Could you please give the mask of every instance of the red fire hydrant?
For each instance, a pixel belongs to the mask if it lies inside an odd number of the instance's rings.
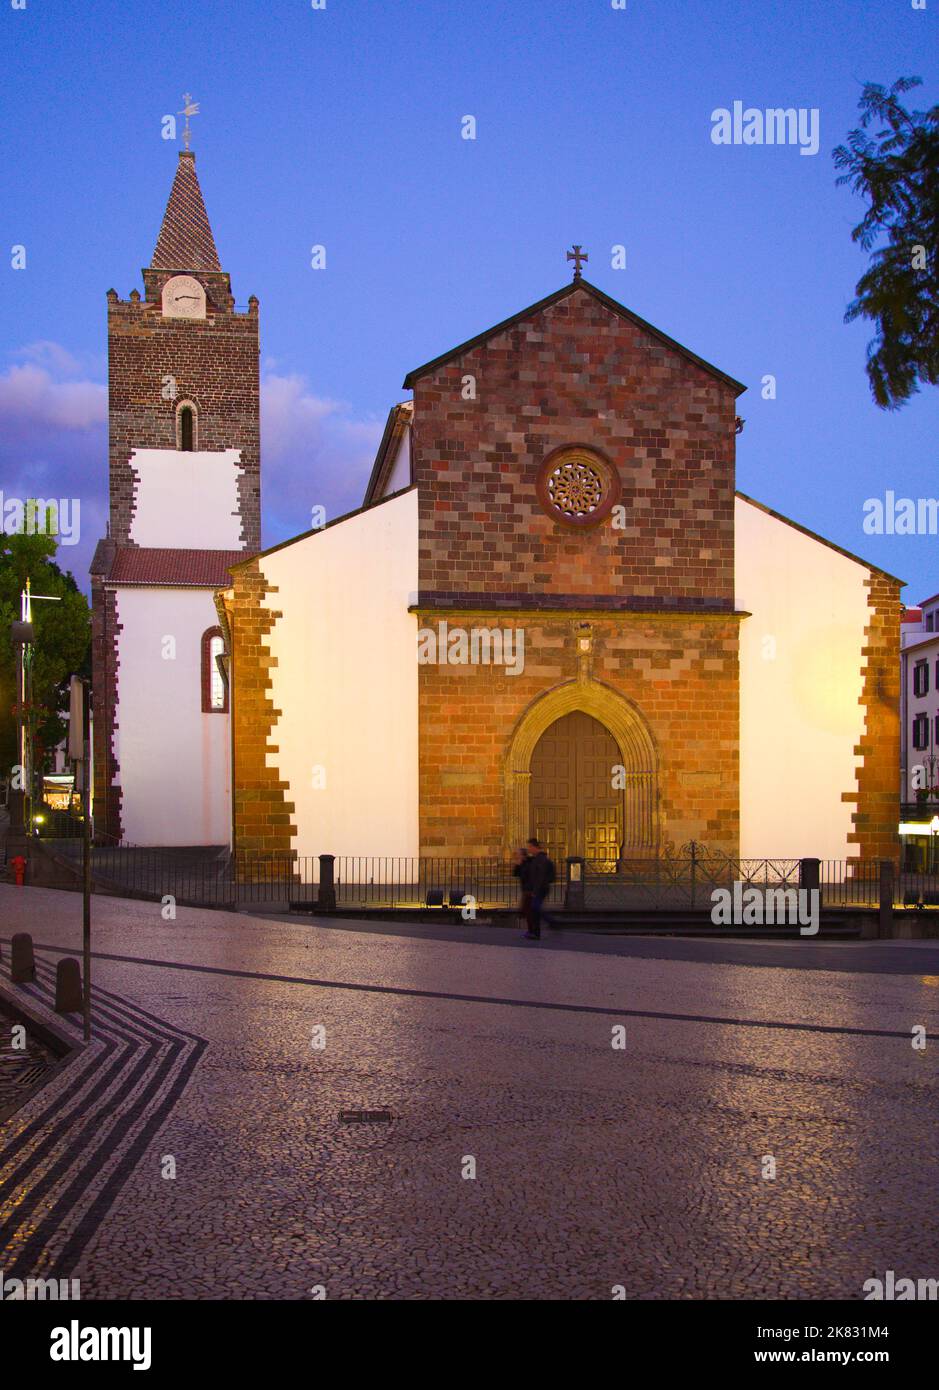
[[[16,855],[10,861],[10,865],[13,870],[16,886],[24,886],[26,865],[27,861],[25,857],[21,855]]]

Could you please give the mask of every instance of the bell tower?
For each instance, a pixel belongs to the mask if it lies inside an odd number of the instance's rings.
[[[113,291],[108,293],[110,536],[118,544],[169,547],[209,545],[204,522],[212,520],[211,535],[225,535],[224,549],[260,547],[259,406],[259,302],[252,296],[246,312],[237,312],[228,274],[222,270],[196,171],[194,151],[182,150],[151,264],[143,270],[144,296],[133,290],[125,302]],[[214,454],[236,450],[236,511],[220,495],[230,526],[220,526],[218,518],[185,517],[166,493],[172,485],[168,464],[157,470],[159,478],[135,466],[135,461],[154,450]],[[151,514],[158,502],[155,487],[168,513],[157,521]],[[181,480],[180,508],[190,487]],[[186,461],[196,473],[201,466],[195,459]]]
[[[95,834],[152,844],[210,844],[227,837],[226,765],[227,692],[220,698],[214,591],[229,585],[228,565],[260,549],[259,311],[256,297],[237,309],[228,273],[222,268],[188,140],[181,151],[151,263],[142,270],[143,294],[133,289],[126,300],[108,291],[109,425],[109,526],[92,563],[95,724]],[[169,780],[181,757],[198,757],[203,780],[192,815]],[[204,655],[192,664],[193,643]]]

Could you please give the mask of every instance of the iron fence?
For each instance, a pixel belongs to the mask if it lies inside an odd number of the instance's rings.
[[[706,911],[714,905],[717,890],[757,889],[769,903],[769,895],[803,887],[804,864],[818,861],[818,884],[823,908],[876,908],[880,902],[881,861],[844,860],[804,861],[790,857],[736,858],[708,851],[693,843],[675,852],[632,859],[585,861],[582,869],[583,905],[589,911]],[[229,851],[223,846],[193,848],[145,847],[123,843],[96,843],[92,849],[92,878],[96,890],[207,907],[264,906],[285,911],[294,906],[313,908],[321,904],[321,857],[284,851]],[[514,909],[521,889],[508,858],[492,856],[330,856],[335,907],[347,910],[401,910],[474,907],[480,911]],[[894,908],[922,910],[939,907],[939,873],[902,872],[894,873]],[[67,834],[64,838],[46,839],[43,843],[77,873],[81,864],[82,842]],[[558,877],[548,903],[556,908],[564,903],[568,887],[567,864],[557,864]]]
[[[880,860],[851,860],[842,861],[823,860],[820,864],[820,884],[823,905],[827,907],[877,907],[879,903],[881,870]]]
[[[939,871],[902,871],[897,880],[895,897],[897,905],[906,909],[926,910],[939,908]]]
[[[790,858],[739,859],[708,851],[692,844],[675,853],[605,863],[587,860],[585,866],[585,905],[588,909],[671,911],[704,909],[713,906],[717,889],[733,892],[735,883],[767,893],[771,890],[799,888],[801,860]]]
[[[460,907],[472,905],[481,909],[503,909],[515,907],[520,897],[519,883],[508,861],[495,857],[430,857],[341,856],[336,858],[334,870],[337,906],[411,908],[430,906]],[[559,878],[563,881],[563,873],[559,868]]]

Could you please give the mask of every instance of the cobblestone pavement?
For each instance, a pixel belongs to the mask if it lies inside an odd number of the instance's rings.
[[[24,1098],[49,1075],[57,1060],[51,1050],[36,1036],[27,1034],[22,1047],[14,1045],[13,1031],[16,1021],[14,1017],[5,1013],[0,999],[0,1123],[6,1117],[7,1113],[18,1107]]]
[[[176,922],[162,921],[159,904],[96,898],[95,1041],[0,1130],[0,1266],[6,1274],[80,1277],[83,1297],[306,1298],[319,1285],[329,1298],[600,1298],[621,1284],[630,1298],[861,1298],[863,1280],[892,1268],[899,1277],[939,1277],[937,1084],[939,981],[931,951],[908,951],[907,973],[800,969],[797,942],[774,966],[657,958],[522,943],[510,946],[272,921],[180,907]],[[75,895],[0,885],[0,940],[31,929],[41,962],[30,1005],[45,1008],[56,960],[80,942],[80,899]],[[389,1110],[390,1123],[344,1123],[340,1112]],[[917,1024],[931,1034],[925,1051],[910,1045]],[[764,1178],[764,1155],[775,1160],[776,1179]],[[610,1045],[617,1026],[625,1031],[622,1051]]]

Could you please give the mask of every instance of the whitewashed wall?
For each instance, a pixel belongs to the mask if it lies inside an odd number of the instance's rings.
[[[409,425],[404,431],[397,450],[387,486],[384,495],[390,495],[409,486],[411,482],[411,429]]]
[[[138,475],[135,485],[135,507],[129,537],[141,547],[236,550],[242,546],[237,480],[243,471],[238,450],[187,452],[159,449],[138,449],[132,452],[130,463]]]
[[[270,740],[280,751],[268,757],[289,784],[287,798],[295,803],[296,849],[299,854],[374,855],[416,855],[418,851],[418,697],[416,647],[417,618],[406,610],[416,597],[418,579],[417,489],[269,554],[260,561],[264,575],[278,590],[270,602],[281,613],[266,641],[277,664],[272,671],[272,703],[282,712]],[[313,782],[324,775],[325,787],[317,788]]]
[[[858,759],[853,750],[863,734],[862,685],[862,651],[867,615],[866,568],[740,498],[736,499],[736,606],[753,614],[740,624],[741,850],[742,857],[784,856],[841,859],[858,854],[848,842],[853,805],[841,801],[842,792],[855,791]]]
[[[222,845],[230,842],[230,759],[228,715],[202,713],[201,641],[204,631],[219,624],[211,591],[200,589],[140,588],[117,588],[117,618],[123,629],[119,635],[118,702],[116,743],[122,790],[122,815],[125,840],[147,846]],[[163,659],[164,638],[175,639],[175,659]]]

